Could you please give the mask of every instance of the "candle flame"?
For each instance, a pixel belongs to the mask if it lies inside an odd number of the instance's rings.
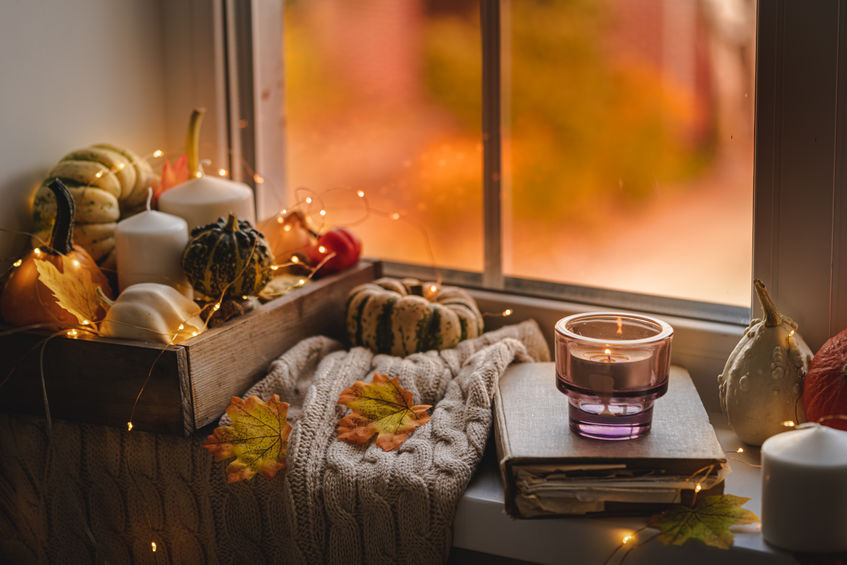
[[[622,328],[623,324],[622,319],[621,317],[617,317],[617,326],[616,335],[622,336],[621,335],[623,334],[623,330]]]

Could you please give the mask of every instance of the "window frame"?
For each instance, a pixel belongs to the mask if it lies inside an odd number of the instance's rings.
[[[795,318],[813,350],[829,336],[847,326],[847,292],[839,290],[847,281],[847,261],[840,260],[847,251],[847,226],[839,221],[847,210],[847,199],[840,197],[845,181],[847,122],[842,108],[847,108],[847,87],[837,88],[847,75],[847,30],[847,8],[842,9],[837,0],[808,3],[801,0],[771,0],[758,2],[757,25],[754,184],[754,233],[753,274],[766,282],[776,303]],[[574,309],[612,307],[670,316],[676,323],[675,362],[684,362],[695,374],[698,368],[716,374],[753,312],[746,308],[503,276],[499,234],[501,225],[499,169],[501,128],[498,93],[490,90],[500,85],[499,49],[493,58],[490,53],[500,45],[500,0],[480,0],[484,55],[484,209],[485,257],[483,273],[438,269],[444,281],[476,288],[485,297],[500,293],[503,304],[513,301],[542,305],[555,315]],[[254,0],[236,3],[231,0],[213,0],[243,11],[250,25],[238,27],[238,45],[247,40],[253,51],[251,68],[239,74],[242,83],[230,86],[251,92],[252,108],[238,110],[250,126],[240,133],[251,137],[255,151],[249,166],[261,171],[266,183],[257,186],[258,217],[275,214],[263,193],[284,185],[284,140],[281,132],[285,117],[278,115],[283,97],[284,69],[267,45],[281,45],[282,30],[267,23],[281,21],[284,0]],[[391,262],[385,264],[385,274],[430,277],[436,274],[432,268]],[[690,344],[689,353],[680,354],[680,341]],[[264,103],[262,93],[272,92],[273,102]],[[798,86],[797,76],[815,88]],[[240,55],[227,52],[228,60]],[[261,112],[273,112],[271,120]]]

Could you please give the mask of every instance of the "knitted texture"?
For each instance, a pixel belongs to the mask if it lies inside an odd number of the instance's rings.
[[[275,393],[291,404],[288,417],[293,426],[288,445],[287,469],[269,481],[259,477],[247,482],[226,484],[224,463],[213,463],[201,446],[204,436],[184,438],[57,421],[49,439],[40,420],[0,414],[0,562],[94,563],[103,560],[115,563],[296,563],[310,564],[399,563],[442,563],[450,552],[453,514],[485,447],[491,425],[494,383],[512,361],[549,361],[548,347],[534,321],[490,332],[449,350],[418,353],[402,358],[374,354],[360,347],[346,352],[339,343],[323,336],[305,339],[271,363],[267,376],[244,394],[268,398]],[[399,378],[401,386],[412,393],[414,404],[433,404],[430,422],[419,428],[398,449],[387,453],[375,445],[357,446],[336,440],[336,424],[348,411],[336,403],[341,392],[357,380],[370,380],[375,371]]]

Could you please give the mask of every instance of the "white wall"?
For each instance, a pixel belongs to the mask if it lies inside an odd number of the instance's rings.
[[[2,0],[0,7],[0,230],[27,230],[29,220],[28,195],[55,161],[71,149],[102,141],[122,144],[141,154],[150,153],[164,143],[166,131],[164,102],[166,89],[160,1],[150,0]],[[23,248],[26,238],[0,231],[0,272]]]

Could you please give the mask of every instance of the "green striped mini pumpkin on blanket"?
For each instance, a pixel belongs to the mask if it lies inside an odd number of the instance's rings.
[[[346,329],[351,344],[366,347],[375,352],[403,356],[416,352],[435,349],[439,350],[452,347],[462,340],[479,336],[483,333],[483,318],[473,298],[465,291],[457,287],[439,285],[429,282],[423,283],[415,279],[383,278],[357,286],[349,293],[346,305]]]

